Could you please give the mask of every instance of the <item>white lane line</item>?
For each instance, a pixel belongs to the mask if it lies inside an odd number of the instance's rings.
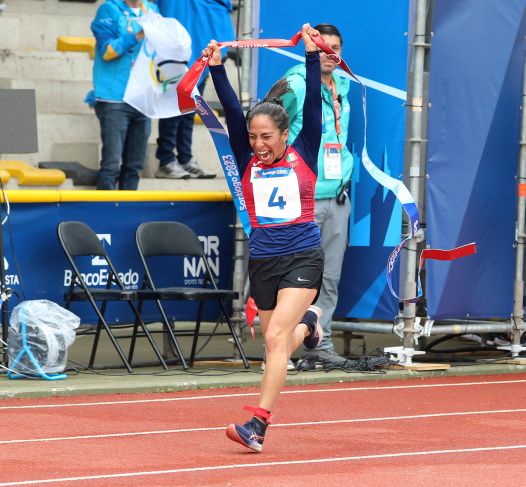
[[[281,427],[316,426],[338,424],[336,425],[355,423],[409,420],[435,418],[445,417],[487,415],[495,414],[526,413],[526,408],[521,409],[509,409],[457,412],[435,413],[411,415],[346,419],[326,420],[307,422],[282,423],[272,424],[272,428]],[[160,430],[145,431],[118,433],[112,433],[93,435],[85,435],[41,438],[0,440],[0,445],[5,444],[28,443],[80,440],[91,439],[100,439],[122,437],[153,435],[218,431],[224,430],[225,426],[211,427],[191,428]]]
[[[397,453],[391,453],[342,457],[335,457],[315,459],[306,459],[290,461],[219,465],[165,470],[132,472],[113,474],[104,474],[78,477],[54,478],[0,483],[0,487],[24,485],[44,484],[104,479],[112,479],[144,476],[167,475],[182,473],[187,473],[239,469],[283,466],[346,462],[392,458],[415,457],[433,455],[437,455],[504,451],[526,449],[526,444],[520,444],[518,445],[510,445],[487,447],[455,449],[420,451]]]
[[[133,400],[107,401],[75,403],[8,406],[0,406],[0,410],[38,409],[44,408],[81,407],[129,404],[156,403],[178,401],[188,401],[212,399],[224,399],[240,397],[250,397],[259,396],[259,392],[249,393],[219,394],[188,397],[177,397]],[[452,383],[425,384],[409,385],[385,386],[351,387],[326,389],[283,390],[280,395],[299,394],[311,394],[324,393],[347,392],[377,391],[392,390],[424,389],[431,388],[461,387],[495,385],[500,385],[519,384],[526,383],[526,379],[522,380],[517,380]],[[154,394],[152,393],[139,393],[142,394]]]
[[[365,86],[402,100],[406,102],[407,96],[407,92],[403,90],[360,76],[356,75],[356,76]],[[269,48],[269,50],[303,63],[306,58],[279,48]],[[356,81],[346,72],[339,68],[338,69],[338,74],[343,77],[347,78],[356,83]]]

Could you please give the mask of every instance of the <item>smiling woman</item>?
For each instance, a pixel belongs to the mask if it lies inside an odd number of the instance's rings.
[[[288,83],[284,80],[280,80],[274,85],[265,98],[265,100],[271,100],[260,103],[247,113],[246,118],[249,127],[248,134],[249,142],[255,154],[262,163],[267,165],[278,161],[282,158],[287,147],[287,141],[289,134],[289,121],[287,112],[283,108],[283,104],[281,100],[281,96],[290,91]]]
[[[320,245],[320,231],[314,220],[314,193],[317,176],[317,159],[321,137],[320,53],[311,37],[320,33],[305,23],[301,32],[306,51],[307,85],[303,128],[293,142],[288,146],[289,120],[280,98],[290,89],[286,80],[279,80],[271,89],[263,101],[254,106],[245,117],[241,106],[229,82],[221,62],[220,48],[214,40],[210,42],[203,55],[210,58],[209,66],[217,93],[225,112],[231,146],[239,166],[242,190],[252,229],[249,236],[249,272],[251,295],[258,308],[260,323],[265,338],[266,360],[258,407],[244,406],[255,414],[251,420],[242,425],[232,424],[227,427],[227,438],[260,453],[271,414],[285,381],[288,361],[292,353],[302,344],[311,349],[318,345],[324,335],[318,322],[322,310],[313,305],[318,296],[322,280],[324,255]]]

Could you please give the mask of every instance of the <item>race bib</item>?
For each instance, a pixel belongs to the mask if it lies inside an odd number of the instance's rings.
[[[261,169],[253,166],[251,176],[251,181],[253,186],[253,190],[256,218],[259,224],[264,225],[283,223],[295,220],[301,215],[301,204],[298,180],[296,173],[293,168],[279,168]]]

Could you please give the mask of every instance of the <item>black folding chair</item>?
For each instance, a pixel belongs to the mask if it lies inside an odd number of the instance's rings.
[[[144,267],[144,275],[142,291],[138,295],[139,300],[153,299],[156,303],[163,323],[167,329],[172,330],[170,323],[161,301],[199,301],[194,330],[178,330],[170,336],[172,342],[178,354],[182,357],[181,349],[175,335],[182,336],[193,336],[189,365],[192,366],[195,358],[198,340],[200,336],[231,336],[238,350],[245,367],[250,368],[239,338],[230,319],[224,302],[238,298],[238,293],[232,290],[218,288],[212,273],[201,243],[194,231],[186,225],[178,222],[145,222],[138,227],[136,234],[137,247]],[[152,276],[151,265],[153,259],[160,258],[167,264],[170,257],[194,256],[202,259],[203,267],[205,273],[203,287],[156,287]],[[216,301],[220,306],[221,314],[229,328],[229,332],[201,332],[201,325],[204,305],[205,301]],[[142,311],[142,300],[137,308]]]
[[[90,303],[98,318],[93,345],[89,362],[89,368],[93,367],[102,328],[106,331],[121,360],[129,373],[134,372],[131,365],[134,351],[135,341],[138,336],[146,336],[162,366],[167,371],[168,366],[140,315],[135,303],[137,299],[137,290],[127,290],[119,277],[115,268],[101,242],[94,231],[85,223],[76,221],[60,222],[57,229],[59,240],[71,266],[73,275],[69,288],[65,295],[65,308],[70,309],[72,301],[86,301]],[[127,358],[105,318],[107,304],[113,301],[127,302],[135,318],[130,349]],[[97,256],[106,260],[109,270],[107,283],[105,287],[88,287],[84,281],[76,262],[83,256]],[[138,334],[140,326],[143,334]],[[97,303],[101,303],[100,308]]]

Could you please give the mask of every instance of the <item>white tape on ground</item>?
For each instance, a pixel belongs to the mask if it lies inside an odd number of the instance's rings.
[[[424,414],[381,417],[361,418],[345,419],[323,420],[307,422],[283,423],[272,424],[272,429],[303,426],[339,425],[353,423],[411,420],[459,416],[465,416],[518,413],[526,413],[526,408],[522,409],[511,409],[493,410],[450,412]],[[154,435],[186,433],[194,433],[225,430],[225,426],[213,427],[187,428],[177,429],[114,433],[57,437],[37,438],[0,440],[0,445],[5,444],[33,443],[44,442],[69,441],[99,439],[122,437]]]
[[[235,398],[240,397],[250,397],[259,396],[259,392],[249,393],[221,394],[185,397],[178,397],[147,399],[106,401],[75,403],[55,404],[24,405],[14,406],[0,406],[0,410],[10,410],[52,408],[75,407],[111,406],[115,405],[128,404],[157,403],[177,401],[188,401]],[[386,386],[348,387],[344,388],[322,389],[285,390],[281,392],[282,395],[295,394],[318,394],[322,393],[374,391],[382,392],[382,391],[434,388],[463,387],[498,385],[521,384],[526,383],[526,379],[522,380],[487,381],[475,382],[445,383],[408,385]]]

